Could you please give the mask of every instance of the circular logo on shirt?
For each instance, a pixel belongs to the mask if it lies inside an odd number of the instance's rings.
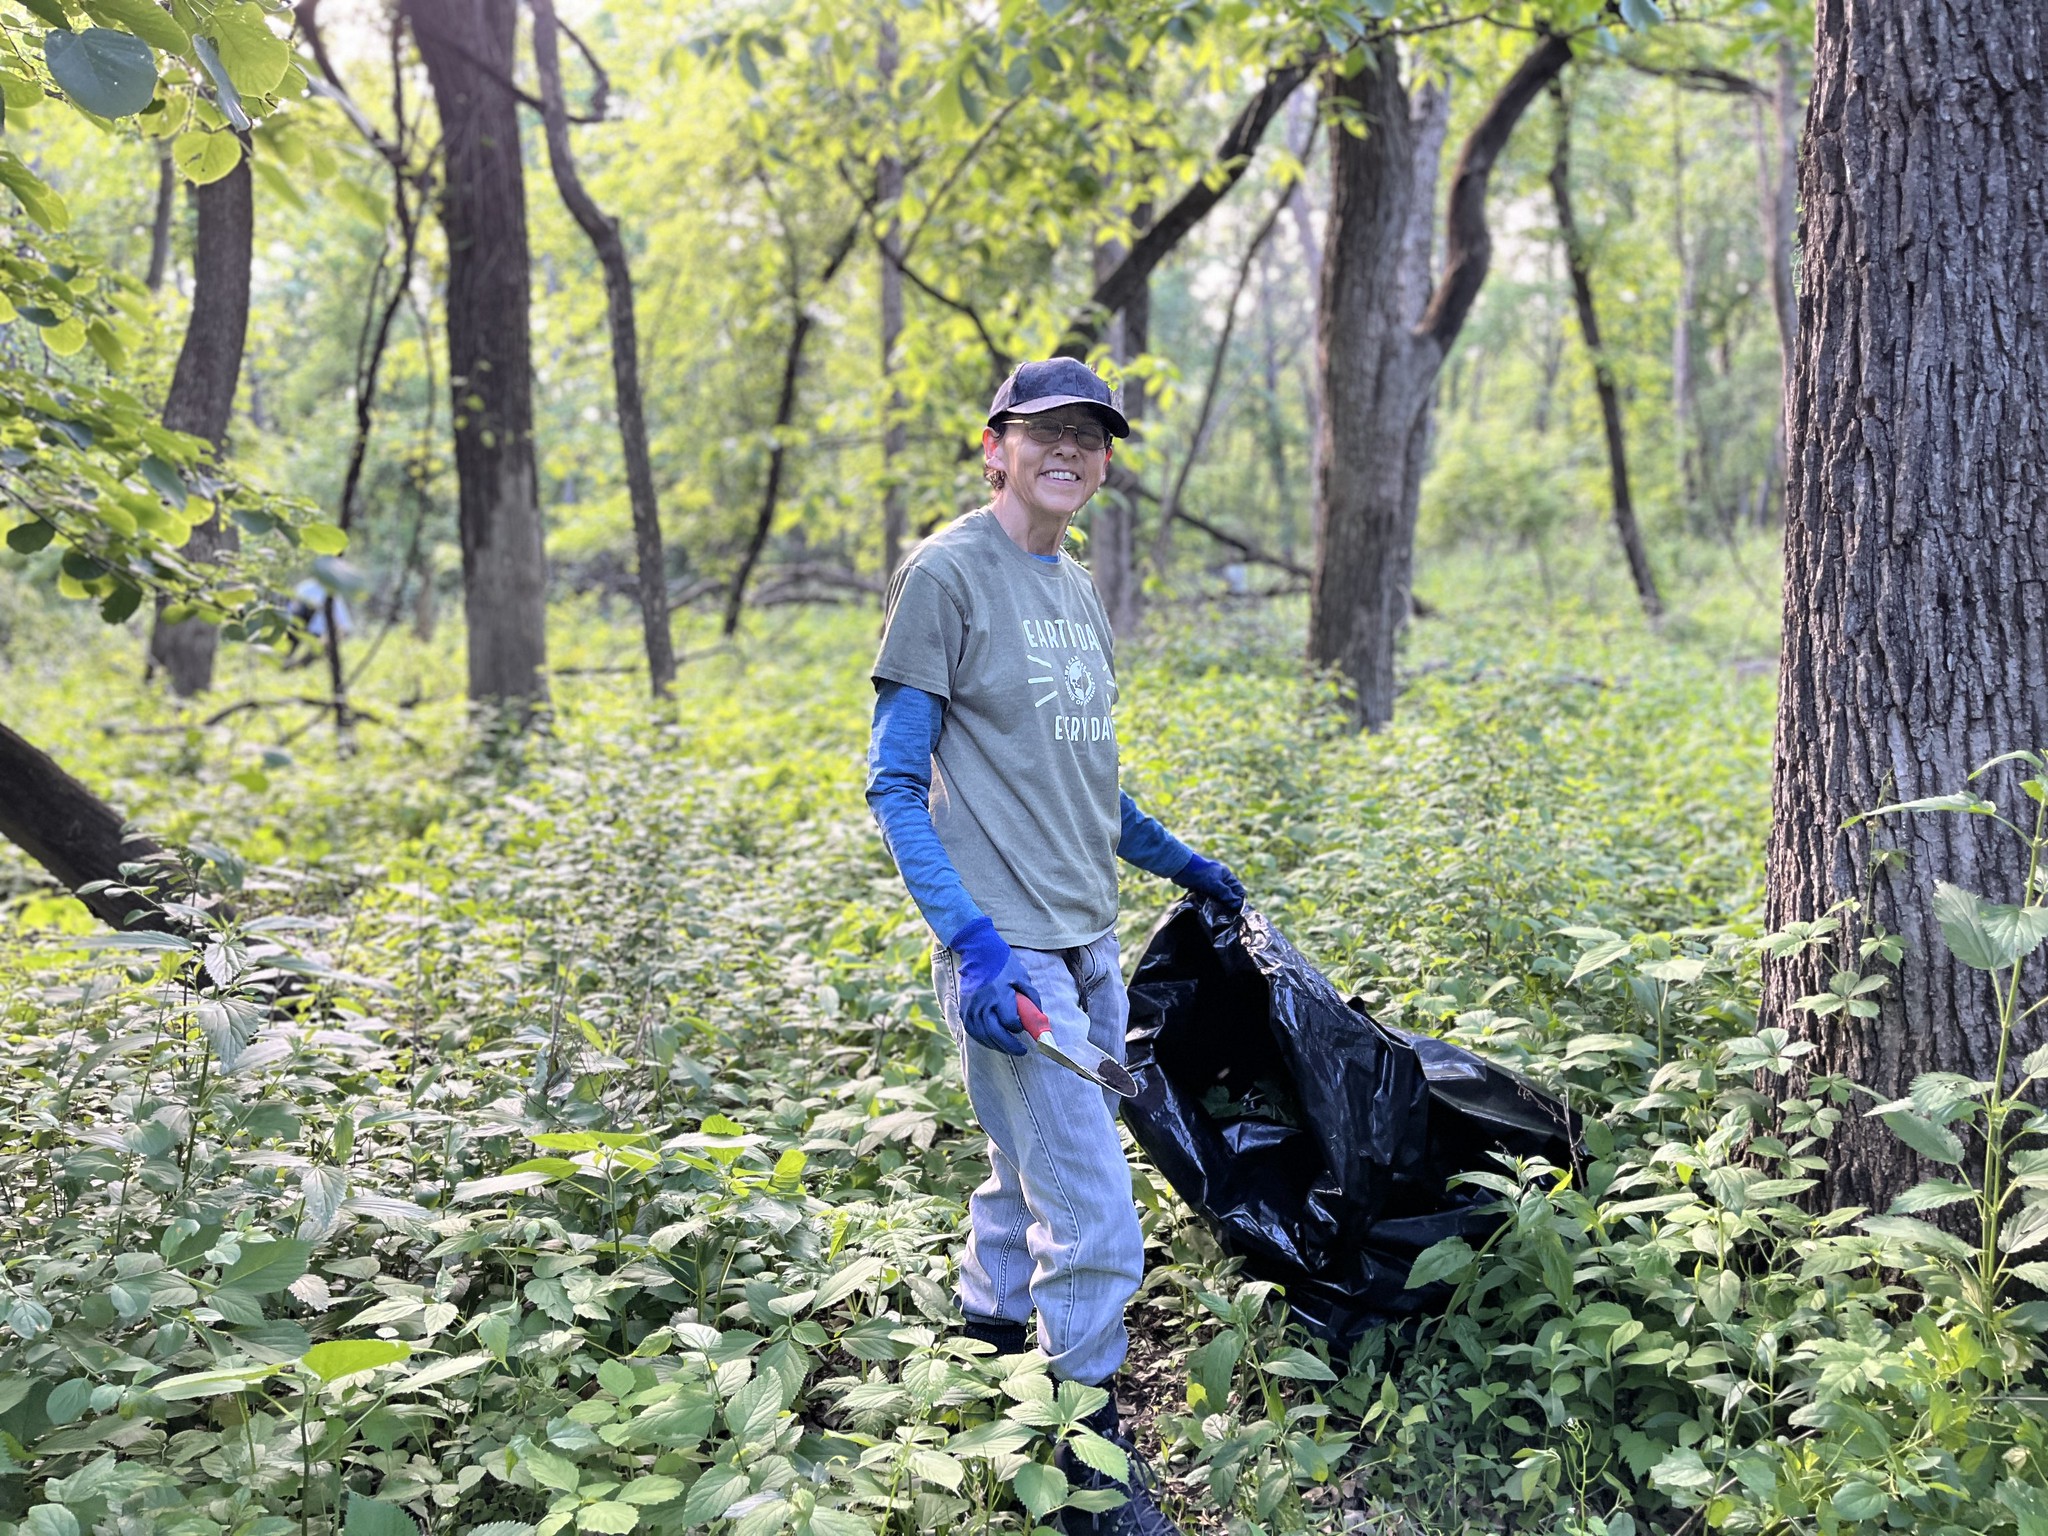
[[[1081,657],[1073,657],[1066,662],[1063,673],[1064,686],[1070,698],[1078,705],[1086,706],[1094,699],[1097,689],[1097,683],[1092,670]]]

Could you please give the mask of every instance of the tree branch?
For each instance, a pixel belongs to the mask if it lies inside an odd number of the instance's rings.
[[[1484,282],[1490,264],[1491,240],[1485,208],[1490,171],[1526,108],[1573,57],[1570,39],[1550,34],[1515,70],[1466,139],[1454,178],[1447,211],[1444,273],[1415,331],[1447,350],[1464,324]]]
[[[1108,321],[1134,298],[1154,270],[1243,177],[1269,123],[1300,84],[1322,60],[1320,53],[1273,69],[1258,92],[1244,106],[1216,150],[1214,167],[1200,178],[1137,239],[1118,266],[1098,283],[1087,305],[1069,321],[1057,355],[1084,358]]]

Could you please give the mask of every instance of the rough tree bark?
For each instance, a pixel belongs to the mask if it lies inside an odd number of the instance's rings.
[[[1556,140],[1549,178],[1582,335],[1593,367],[1596,392],[1600,404],[1610,472],[1612,519],[1645,614],[1653,620],[1661,616],[1662,604],[1633,507],[1626,457],[1625,434],[1618,388],[1601,337],[1587,251],[1576,222],[1570,195],[1570,106],[1564,90],[1552,84],[1557,110]]]
[[[123,817],[38,748],[0,723],[0,836],[17,845],[81,900],[94,915],[112,928],[168,929],[164,914],[145,898],[106,891],[81,892],[80,888],[101,881],[122,881],[121,863],[152,859],[162,851],[151,839],[125,831]]]
[[[673,685],[676,665],[670,630],[663,542],[646,429],[640,380],[633,281],[617,219],[601,210],[584,187],[574,161],[560,71],[557,18],[551,0],[530,0],[534,19],[533,47],[540,84],[550,164],[559,194],[598,255],[606,290],[617,416],[635,539],[638,598],[653,695],[663,697]]]
[[[162,416],[166,427],[205,439],[218,452],[223,445],[240,376],[248,320],[253,236],[253,181],[246,154],[225,177],[194,189],[197,217],[193,305]],[[150,643],[151,663],[164,669],[176,694],[187,698],[211,688],[218,637],[218,628],[197,618],[165,623],[160,603]],[[234,522],[217,514],[194,528],[185,553],[196,559],[209,559],[240,547]]]
[[[1416,201],[1415,132],[1394,40],[1378,39],[1364,68],[1330,81],[1329,94],[1354,108],[1368,127],[1361,137],[1335,122],[1330,131],[1332,191],[1318,319],[1317,361],[1324,397],[1308,651],[1311,662],[1340,669],[1354,689],[1353,718],[1375,728],[1393,717],[1395,641],[1410,609],[1410,577],[1416,498],[1429,432],[1429,404],[1441,366],[1485,280],[1492,250],[1484,203],[1491,169],[1528,104],[1572,57],[1568,40],[1548,36],[1523,60],[1474,126],[1462,147],[1446,218],[1444,271],[1420,317],[1409,322],[1404,277],[1415,272],[1410,222]]]
[[[1785,596],[1766,914],[1773,927],[1819,916],[1839,900],[1875,890],[1867,922],[1903,936],[1907,953],[1877,1019],[1817,1018],[1795,1004],[1825,989],[1835,953],[1766,964],[1763,1018],[1815,1043],[1811,1071],[1844,1073],[1888,1101],[1926,1070],[1991,1076],[1997,1040],[1989,979],[1948,956],[1930,906],[1935,881],[1948,880],[1999,901],[2020,901],[2026,865],[2013,839],[1981,816],[1911,815],[1844,833],[1845,819],[1885,803],[1962,789],[1971,770],[2005,749],[2048,745],[2048,542],[2041,537],[2042,465],[2048,462],[2048,229],[2039,216],[2048,196],[2048,53],[2039,9],[1912,0],[1822,0],[1801,182],[1802,238],[1790,427]],[[1852,1111],[1830,1143],[1821,1201],[1881,1208],[1918,1176],[1914,1157],[1879,1124]],[[2022,806],[2013,773],[1997,770],[1971,788]],[[1908,857],[1871,877],[1872,844],[1901,848]],[[2038,1014],[2017,1046],[2023,1052],[2044,1039]]]
[[[474,702],[538,701],[546,696],[545,553],[532,438],[529,290],[530,266],[516,96],[512,92],[517,0],[405,0],[404,8],[429,74],[442,126],[445,173],[438,207],[449,247],[446,304],[467,633],[469,698]]]

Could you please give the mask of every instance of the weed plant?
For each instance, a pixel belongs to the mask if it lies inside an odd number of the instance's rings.
[[[388,640],[350,753],[302,709],[251,707],[209,727],[124,682],[104,636],[81,640],[67,666],[9,672],[10,717],[152,828],[195,848],[217,897],[200,942],[105,934],[15,866],[1,969],[0,1536],[343,1536],[1025,1531],[1086,1500],[1051,1463],[1058,1442],[1113,1473],[1121,1453],[1080,1426],[1098,1396],[1049,1379],[1038,1356],[998,1360],[952,1333],[951,1256],[984,1156],[928,986],[927,941],[860,803],[872,613],[772,617],[743,649],[696,643],[673,706],[651,712],[632,677],[565,673],[548,729],[483,750],[460,713],[453,649]],[[1444,1318],[1337,1356],[1287,1324],[1284,1294],[1246,1279],[1142,1163],[1134,1177],[1150,1249],[1130,1381],[1171,1503],[1194,1530],[2048,1531],[2027,1265],[2040,1183],[2024,1082],[1954,1085],[1876,1109],[1957,1175],[1882,1218],[1808,1214],[1799,1203],[1831,1127],[1866,1107],[1833,1081],[1781,1099],[1798,1045],[1755,1024],[1763,948],[1831,941],[1826,923],[1767,937],[1755,917],[1767,796],[1770,689],[1711,615],[1653,641],[1625,618],[1504,603],[1414,631],[1397,727],[1362,739],[1294,659],[1298,612],[1209,602],[1169,615],[1124,657],[1126,783],[1172,827],[1235,867],[1284,932],[1390,1021],[1450,1033],[1552,1084],[1588,1117],[1586,1164],[1484,1173],[1507,1218],[1492,1242],[1432,1249],[1417,1276],[1456,1283]],[[554,647],[564,668],[615,665],[632,633],[565,604]],[[1134,874],[1125,889],[1127,961],[1173,892]],[[253,700],[301,691],[269,658],[239,655],[229,685]],[[2019,1148],[2005,1184],[1968,1183],[1967,1136]],[[2035,890],[1967,909],[1990,932],[2033,931]],[[1990,1235],[1962,1244],[1914,1214],[1953,1197]],[[1880,949],[1833,996],[1851,1013],[1884,978]]]

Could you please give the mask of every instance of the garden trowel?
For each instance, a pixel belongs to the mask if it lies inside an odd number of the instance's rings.
[[[1054,1043],[1049,1018],[1031,999],[1020,992],[1017,999],[1019,1014],[1026,1035],[1041,1054],[1094,1084],[1122,1097],[1131,1098],[1138,1094],[1135,1081],[1123,1065],[1091,1044],[1081,1047],[1087,1066]]]

